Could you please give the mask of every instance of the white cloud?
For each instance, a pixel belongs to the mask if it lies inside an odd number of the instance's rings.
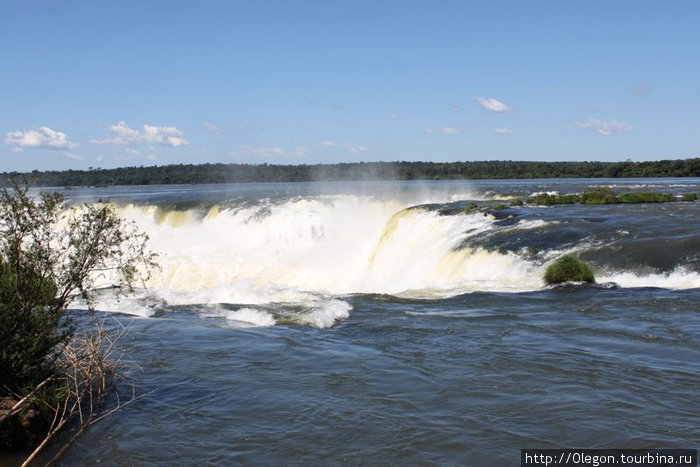
[[[86,159],[82,156],[68,152],[69,151],[65,151],[61,154],[65,157],[70,159],[79,160],[83,160]]]
[[[348,148],[349,153],[354,154],[364,153],[369,151],[369,148],[366,147],[361,145],[353,145]]]
[[[153,161],[159,158],[157,155],[153,153],[144,154],[140,151],[136,150],[132,148],[126,148],[125,153],[117,157],[118,160],[144,160]],[[149,148],[152,150],[155,148]]]
[[[334,141],[327,140],[322,142],[318,144],[325,147],[347,149],[350,154],[358,154],[368,152],[369,148],[365,146],[341,143],[334,142]]]
[[[306,148],[302,147],[296,147],[292,150],[288,150],[278,147],[260,147],[244,146],[239,149],[230,153],[231,156],[238,157],[256,157],[265,159],[266,158],[283,158],[296,159],[308,157],[310,151]]]
[[[184,133],[176,128],[174,127],[158,127],[145,124],[144,123],[142,135],[145,141],[155,144],[177,147],[187,145],[190,143],[183,137]]]
[[[399,117],[399,113],[398,113],[395,112],[390,114],[390,118],[393,120],[397,119]]]
[[[442,127],[435,129],[430,128],[421,130],[422,133],[429,134],[457,135],[463,131],[461,129],[452,127]]]
[[[141,130],[133,129],[128,126],[125,121],[121,121],[116,124],[109,127],[109,134],[105,139],[92,141],[93,143],[102,144],[125,145],[154,144],[173,147],[185,146],[190,143],[184,138],[184,133],[175,127],[169,126],[164,126],[160,127],[144,124]]]
[[[452,106],[452,111],[456,113],[461,111],[462,109],[463,108],[459,105],[456,104]]]
[[[217,135],[221,133],[221,129],[216,125],[209,122],[203,121],[202,124],[205,128],[208,131],[212,133]]]
[[[619,122],[615,120],[604,121],[594,118],[590,118],[584,121],[575,122],[575,125],[581,128],[589,129],[602,135],[607,136],[617,133],[632,130],[633,126],[623,122]]]
[[[39,127],[24,131],[19,130],[7,133],[5,136],[5,143],[16,145],[12,150],[15,152],[22,152],[23,148],[33,148],[55,150],[62,150],[71,149],[76,147],[80,144],[69,141],[66,134],[62,132],[53,130],[47,127]]]
[[[483,108],[492,112],[501,113],[507,112],[513,109],[504,103],[496,99],[492,98],[474,97],[478,104],[482,106]]]
[[[111,125],[109,129],[110,135],[103,140],[93,140],[92,142],[100,144],[137,144],[141,142],[141,136],[138,130],[131,129],[123,120],[115,125]]]
[[[514,133],[514,130],[511,129],[506,127],[503,127],[499,128],[495,128],[493,131],[496,133],[500,135],[510,135]]]

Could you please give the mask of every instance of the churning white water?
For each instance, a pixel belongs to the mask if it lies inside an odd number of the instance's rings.
[[[505,220],[478,210],[463,209],[468,203],[454,203],[456,194],[423,198],[437,204],[422,204],[414,198],[343,194],[315,194],[278,199],[248,198],[218,203],[197,202],[193,208],[165,208],[164,203],[118,204],[118,215],[133,222],[150,237],[150,247],[159,254],[160,270],[155,271],[140,299],[116,302],[107,298],[99,303],[102,309],[149,315],[161,305],[198,305],[204,315],[224,317],[237,325],[265,326],[291,321],[325,328],[348,316],[352,308],[341,296],[358,293],[388,294],[410,298],[443,298],[476,291],[519,292],[544,288],[542,277],[547,265],[563,254],[594,250],[602,245],[588,224],[576,224],[581,233],[580,239],[538,248],[538,236],[571,228],[572,221],[544,208],[514,213],[515,219]],[[700,273],[682,266],[671,272],[646,272],[642,269],[621,270],[600,263],[595,271],[598,282],[614,282],[624,287],[700,288]],[[510,241],[525,239],[525,248],[494,248],[493,235],[510,235]],[[474,194],[459,196],[476,199]]]
[[[458,247],[463,240],[493,228],[494,219],[481,213],[445,215],[421,207],[409,208],[397,201],[383,201],[353,196],[298,198],[275,204],[267,202],[250,206],[225,209],[215,206],[204,212],[197,209],[168,211],[159,207],[130,205],[120,208],[119,215],[135,221],[150,236],[152,246],[160,255],[161,271],[156,273],[148,286],[172,303],[265,303],[273,301],[305,301],[310,294],[380,293],[441,296],[474,290],[528,290],[542,285],[538,276],[524,273],[531,267],[515,256]]]

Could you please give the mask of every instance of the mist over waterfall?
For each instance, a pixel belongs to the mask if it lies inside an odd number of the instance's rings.
[[[561,446],[629,445],[629,426],[634,426],[642,439],[661,440],[681,449],[697,440],[694,392],[697,388],[700,273],[700,202],[536,206],[518,202],[538,193],[580,193],[601,185],[622,192],[664,191],[679,199],[700,189],[698,180],[515,180],[493,181],[183,185],[70,190],[71,203],[111,203],[121,216],[146,232],[162,266],[142,288],[116,301],[107,283],[94,307],[130,321],[129,355],[145,370],[134,375],[136,386],[158,394],[85,433],[96,452],[76,452],[68,463],[102,462],[115,456],[137,464],[157,446],[160,463],[209,463],[280,464],[292,459],[300,465],[377,462],[390,465],[405,457],[428,465],[513,465],[509,454],[496,463],[491,455],[473,461],[475,449],[488,453],[496,441],[512,451],[550,439]],[[568,253],[590,264],[597,283],[544,284],[545,268]],[[594,421],[601,430],[580,430]],[[460,453],[450,460],[445,452]]]
[[[581,208],[564,206],[555,208],[509,206],[507,202],[545,190],[514,186],[480,188],[468,184],[434,184],[389,185],[307,185],[303,191],[297,186],[230,186],[230,193],[215,186],[192,189],[183,188],[112,198],[118,212],[148,234],[152,249],[159,254],[160,268],[148,282],[140,305],[102,302],[103,308],[149,315],[161,305],[200,305],[213,308],[234,304],[236,308],[213,312],[254,323],[283,322],[292,316],[299,321],[324,326],[348,316],[351,306],[338,306],[350,294],[384,294],[414,299],[439,299],[475,292],[523,292],[541,290],[545,285],[541,277],[546,266],[562,254],[574,253],[592,261],[599,282],[628,287],[694,288],[700,286],[700,276],[694,255],[698,246],[691,226],[679,225],[676,232],[667,231],[668,240],[658,240],[658,231],[668,215],[683,215],[692,205],[677,206],[678,213],[639,205],[623,208],[634,215],[619,220],[619,208],[600,206],[587,208],[589,216],[581,216]],[[651,215],[659,219],[638,229],[636,218]],[[648,242],[665,242],[664,255],[658,255]],[[301,306],[306,312],[289,311],[289,307]]]
[[[127,206],[120,209],[120,214],[137,222],[151,237],[153,247],[161,254],[162,271],[157,273],[149,285],[159,291],[169,291],[202,301],[255,302],[284,299],[286,293],[304,291],[333,294],[362,293],[409,293],[448,295],[482,288],[500,290],[524,290],[541,285],[535,273],[532,281],[524,271],[528,268],[514,256],[458,247],[462,241],[494,227],[494,218],[478,212],[464,215],[445,215],[423,208],[408,208],[395,201],[379,201],[352,196],[322,199],[295,199],[276,204],[265,202],[252,206],[223,209],[217,205],[207,209],[169,210],[152,206]],[[514,267],[524,268],[522,275],[503,282],[504,274],[511,276]]]

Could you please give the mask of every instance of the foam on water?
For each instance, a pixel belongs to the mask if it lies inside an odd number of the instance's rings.
[[[276,324],[276,321],[273,315],[265,311],[251,308],[242,308],[237,310],[230,310],[225,313],[225,317],[227,320],[236,322],[244,326],[272,326]]]
[[[163,301],[169,305],[236,304],[244,307],[228,312],[227,319],[258,326],[290,321],[324,328],[349,315],[350,304],[332,298],[355,293],[383,293],[418,298],[441,298],[477,291],[521,292],[539,289],[544,286],[542,276],[547,262],[565,253],[576,253],[595,246],[596,240],[588,239],[544,251],[538,263],[517,252],[501,252],[478,247],[480,236],[495,230],[534,230],[559,222],[525,218],[514,224],[501,226],[493,216],[478,212],[458,211],[445,215],[430,205],[414,205],[398,199],[377,199],[370,196],[339,195],[333,196],[298,197],[275,202],[268,200],[184,210],[171,210],[157,206],[126,205],[118,208],[120,216],[132,220],[150,236],[152,248],[160,255],[161,270],[155,272],[147,285],[153,302]],[[629,271],[597,276],[599,282],[615,282],[624,287],[655,286],[671,288],[700,288],[698,273],[680,269],[668,275],[637,275]],[[305,309],[290,314],[279,310],[260,310],[255,307],[270,304],[304,304]],[[142,299],[136,312],[147,316],[156,305]],[[103,308],[124,310],[122,304],[105,303]]]
[[[220,305],[206,306],[199,312],[200,316],[207,318],[223,318],[228,321],[231,326],[238,327],[266,327],[278,324],[293,324],[308,325],[320,328],[330,327],[338,321],[349,317],[352,308],[350,304],[342,300],[318,296],[311,298],[306,302],[294,303],[273,303],[258,307],[247,306],[232,310]]]
[[[134,316],[146,318],[150,317],[154,315],[159,305],[162,305],[162,301],[154,297],[142,290],[131,295],[118,297],[113,294],[111,290],[99,290],[96,297],[97,308],[101,311],[108,312],[128,314]],[[70,308],[77,310],[87,311],[89,307],[87,303],[80,298],[71,303]]]
[[[305,324],[314,326],[320,328],[326,328],[332,326],[336,321],[348,318],[352,307],[346,302],[342,300],[332,299],[333,300],[323,301],[315,304],[306,312],[298,314],[295,318],[297,319],[299,324]]]
[[[120,215],[133,219],[149,234],[153,246],[160,254],[161,271],[155,273],[148,286],[171,304],[202,303],[239,303],[298,302],[308,299],[308,293],[344,294],[351,293],[400,293],[423,290],[454,290],[473,280],[490,290],[512,290],[513,279],[503,283],[501,275],[492,273],[495,265],[507,273],[517,262],[517,258],[499,253],[456,248],[464,239],[494,228],[494,218],[478,213],[445,216],[424,208],[405,209],[398,201],[383,201],[351,196],[321,199],[294,199],[278,204],[264,204],[234,209],[211,208],[205,214],[192,211],[165,211],[159,207],[130,205],[120,209]],[[481,277],[479,270],[492,272]]]
[[[530,197],[534,197],[542,195],[556,196],[560,195],[560,192],[555,190],[556,191],[540,191],[534,192],[530,194]]]
[[[540,228],[549,225],[559,224],[559,221],[547,221],[540,219],[527,219],[523,220],[520,220],[514,227],[518,229],[523,229],[523,230]]]
[[[687,289],[700,288],[700,273],[688,269],[684,267],[679,267],[667,274],[662,273],[652,274],[639,274],[632,272],[620,272],[604,274],[597,278],[599,282],[614,282],[623,287],[654,287],[672,289]]]

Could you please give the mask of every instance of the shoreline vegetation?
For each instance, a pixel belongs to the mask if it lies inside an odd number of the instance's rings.
[[[550,162],[516,161],[414,162],[401,161],[393,162],[364,162],[306,165],[256,164],[192,164],[128,167],[110,169],[92,168],[87,170],[41,171],[35,170],[30,173],[6,172],[0,175],[0,186],[10,186],[9,180],[15,180],[23,176],[32,178],[34,186],[53,187],[182,184],[205,184],[271,182],[346,181],[405,180],[512,179],[567,178],[651,178],[674,177],[700,177],[700,158],[640,162]]]
[[[26,452],[28,456],[21,465],[29,465],[57,434],[66,431],[71,434],[48,463],[54,462],[77,437],[91,425],[141,397],[132,392],[131,396],[121,397],[115,382],[123,376],[127,367],[122,363],[117,343],[127,330],[110,315],[97,316],[92,306],[98,290],[110,291],[117,295],[128,292],[147,279],[151,270],[157,266],[156,257],[147,247],[148,237],[133,224],[122,220],[109,205],[85,205],[66,210],[64,194],[43,192],[35,197],[29,193],[30,185],[25,181],[24,185],[13,184],[11,189],[0,189],[0,464],[4,453]],[[73,316],[67,313],[70,305],[77,301],[84,303],[90,311]]]

